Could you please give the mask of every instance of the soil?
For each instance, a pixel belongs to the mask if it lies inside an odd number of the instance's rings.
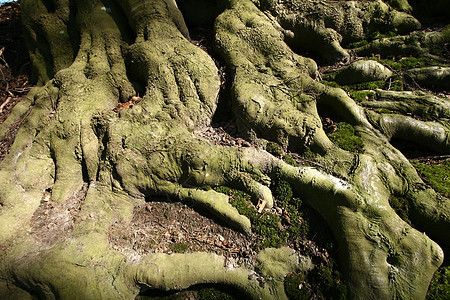
[[[51,190],[46,190],[41,200],[41,204],[35,212],[31,220],[31,228],[29,232],[35,239],[48,246],[52,246],[62,239],[67,233],[73,229],[76,217],[86,196],[88,186],[86,183],[79,192],[65,202],[63,203],[57,203],[50,200]]]
[[[239,265],[256,254],[257,237],[253,235],[246,235],[224,226],[216,221],[204,216],[198,208],[187,203],[175,202],[171,200],[156,199],[135,207],[133,219],[130,223],[120,222],[113,224],[109,233],[109,238],[113,248],[124,253],[129,257],[137,258],[148,253],[175,253],[201,251],[212,252],[227,257],[230,264]]]

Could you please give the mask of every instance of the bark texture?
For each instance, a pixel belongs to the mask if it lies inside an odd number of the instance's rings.
[[[147,0],[21,0],[29,50],[37,79],[43,85],[32,90],[0,127],[0,135],[4,135],[15,122],[26,116],[9,154],[0,164],[0,245],[4,245],[0,253],[0,295],[26,299],[33,295],[46,299],[127,299],[135,297],[143,285],[154,289],[177,290],[201,283],[218,283],[236,287],[255,299],[283,299],[287,297],[283,285],[285,274],[309,270],[308,258],[289,248],[262,250],[254,266],[227,268],[222,257],[212,253],[160,254],[132,257],[113,249],[108,242],[108,230],[114,222],[131,220],[133,208],[154,196],[193,201],[203,207],[212,218],[225,221],[230,227],[248,234],[252,232],[252,222],[229,203],[228,196],[213,190],[200,189],[205,186],[227,186],[246,191],[256,200],[263,199],[271,209],[274,201],[267,179],[279,176],[291,184],[300,196],[323,216],[338,243],[350,298],[369,299],[423,299],[433,274],[443,261],[443,252],[437,243],[450,244],[450,202],[424,183],[406,157],[390,143],[392,139],[411,141],[438,153],[450,153],[449,123],[450,107],[448,99],[426,92],[402,92],[375,90],[376,99],[355,102],[344,90],[321,84],[316,62],[335,62],[349,60],[354,53],[406,54],[435,56],[429,48],[450,42],[445,32],[409,33],[420,28],[420,22],[413,17],[408,1],[305,1],[241,0],[199,1]],[[195,134],[196,129],[210,124],[218,109],[221,81],[218,68],[209,54],[191,42],[189,29],[185,24],[214,24],[214,51],[226,64],[232,82],[228,100],[240,125],[260,141],[274,141],[287,150],[308,156],[315,166],[293,166],[258,147],[218,146]],[[30,232],[32,216],[48,195],[54,203],[68,203],[76,198],[82,200],[72,228],[51,242],[39,240]],[[355,153],[343,149],[329,139],[322,126],[324,111],[331,111],[355,128],[355,134],[362,139],[363,148]],[[448,67],[410,69],[410,77],[448,90]],[[358,64],[339,73],[352,82],[363,73],[371,79],[383,80],[393,75],[390,70],[377,71],[376,63]],[[407,198],[415,222],[423,231],[415,229],[402,220],[390,206],[388,200],[392,195]],[[345,49],[349,44],[366,38],[378,31],[399,34],[351,50]],[[264,285],[250,276],[255,267],[262,277],[270,278]],[[408,115],[433,115],[433,121]],[[383,114],[379,108],[390,109],[398,114]]]

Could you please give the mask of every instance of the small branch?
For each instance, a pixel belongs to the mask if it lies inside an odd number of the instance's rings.
[[[14,122],[12,126],[18,125],[19,127],[22,123],[28,116],[31,112],[34,106],[32,105],[31,105],[28,110],[26,114],[20,119]]]
[[[3,54],[5,47],[2,47],[0,50],[0,58],[4,63],[7,68],[9,68],[9,66],[5,59],[4,60]]]
[[[31,87],[25,87],[21,88],[18,88],[11,91],[15,93],[21,93],[19,94],[25,93],[31,90]]]
[[[56,106],[53,98],[51,94],[50,96],[52,108],[53,112],[54,111],[56,110]]]
[[[430,156],[420,157],[412,159],[411,160],[415,161],[419,161],[436,160],[441,160],[450,159],[450,155],[437,155],[435,156]]]
[[[233,88],[235,84],[237,75],[237,69],[238,67],[236,66],[234,71],[233,78],[231,86],[231,88]]]
[[[8,97],[2,104],[0,107],[0,113],[4,112],[3,111],[3,108],[7,105],[12,98],[10,97]]]

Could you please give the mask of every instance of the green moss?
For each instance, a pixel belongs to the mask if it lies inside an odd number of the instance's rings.
[[[329,135],[330,140],[338,146],[343,149],[352,152],[357,152],[363,149],[363,142],[361,137],[355,135],[355,130],[350,124],[343,122],[337,124],[337,130]]]
[[[368,81],[370,82],[366,82],[352,85],[345,86],[348,88],[346,90],[344,87],[344,90],[348,91],[349,89],[354,90],[368,90],[383,89],[385,86],[385,81]]]
[[[336,299],[346,299],[347,291],[346,287],[342,282],[341,276],[339,272],[333,269],[332,266],[321,266],[318,270],[318,276],[320,284],[319,285],[319,291],[323,294],[324,298],[329,299],[331,298]]]
[[[431,63],[429,58],[419,58],[411,57],[407,57],[402,59],[399,62],[405,69],[418,68],[424,67]]]
[[[405,90],[405,88],[403,82],[400,80],[393,80],[390,85],[390,90],[395,91],[401,91]]]
[[[302,208],[302,201],[300,198],[295,196],[294,192],[291,185],[287,181],[277,178],[273,182],[272,191],[274,196],[277,200],[280,207],[283,208],[288,217],[290,222],[290,226],[286,230],[289,239],[294,239],[299,236],[304,236],[308,234],[309,230],[309,225],[307,221],[303,219]]]
[[[323,80],[325,81],[321,81],[322,84],[333,87],[337,88],[341,88],[341,86],[337,83],[333,81],[327,81]]]
[[[292,188],[288,182],[284,181],[275,180],[272,189],[275,197],[278,201],[279,206],[285,210],[286,214],[285,218],[290,220],[288,225],[283,223],[286,227],[281,227],[282,221],[278,215],[265,210],[262,214],[258,213],[251,201],[251,196],[241,191],[222,186],[215,188],[216,191],[230,196],[230,202],[239,212],[250,220],[252,225],[252,231],[260,237],[260,247],[265,248],[272,247],[277,248],[283,246],[288,242],[294,240],[300,236],[305,236],[309,231],[309,226],[307,221],[303,219],[300,211],[302,203],[301,199],[294,196]]]
[[[287,227],[288,237],[290,239],[294,239],[297,237],[304,236],[308,235],[309,231],[309,224],[305,219],[304,221],[303,216],[302,214],[297,207],[299,206],[288,204],[285,208],[286,211],[291,221],[291,226]],[[301,200],[298,198],[293,197],[293,201],[300,200],[300,204],[298,205],[301,205]]]
[[[201,300],[231,300],[235,299],[235,298],[228,294],[220,290],[213,288],[203,288],[205,289],[201,289],[198,293],[198,299]]]
[[[234,206],[239,212],[241,214],[245,216],[251,221],[252,227],[252,231],[258,235],[261,239],[261,243],[260,244],[262,248],[273,247],[281,247],[286,241],[287,233],[280,232],[280,228],[281,224],[279,216],[276,215],[269,212],[264,212],[263,214],[259,214],[251,201],[251,196],[241,191],[229,188],[224,186],[216,187],[216,191],[230,196],[230,204]]]
[[[414,68],[420,68],[430,66],[435,66],[442,65],[442,62],[434,60],[430,58],[426,57],[419,57],[421,58],[413,57],[404,57],[397,60],[393,58],[389,58],[383,59],[376,57],[370,57],[369,60],[375,60],[380,63],[390,68],[395,71],[403,71],[408,70]]]
[[[370,35],[369,40],[372,41],[378,39],[384,38],[388,38],[395,37],[397,35],[396,33],[391,31],[391,32],[386,33],[384,34],[379,32],[375,32]]]
[[[348,93],[352,99],[356,101],[356,102],[360,102],[374,99],[375,93],[371,91],[367,91],[363,90],[361,91],[349,90]]]
[[[135,299],[138,300],[183,300],[187,299],[210,300],[227,300],[240,299],[242,295],[234,295],[236,291],[232,288],[220,285],[211,287],[203,285],[198,285],[200,286],[195,286],[186,290],[178,291],[168,291],[149,289],[145,291],[138,295]]]
[[[276,143],[272,142],[268,142],[266,146],[266,151],[277,157],[280,157],[282,154],[282,150],[281,146]]]
[[[283,180],[278,180],[273,188],[273,194],[275,198],[279,201],[279,205],[283,206],[287,205],[292,198],[293,196],[293,191],[291,186],[287,181]]]
[[[305,280],[305,278],[304,274],[290,273],[292,274],[287,275],[284,282],[285,290],[286,293],[289,299],[296,300],[310,299],[312,295],[308,284]]]
[[[379,32],[374,32],[366,39],[360,41],[354,42],[351,44],[349,46],[350,49],[362,47],[367,45],[371,42],[378,39],[384,38],[388,38],[395,37],[397,34],[394,32],[389,32],[385,34],[383,34]]]
[[[367,40],[360,40],[362,41],[355,42],[351,44],[350,44],[349,48],[354,49],[352,48],[357,48],[365,46],[369,44],[369,41]]]
[[[299,165],[293,158],[290,154],[288,154],[283,157],[283,161],[295,167],[298,167]]]
[[[190,246],[186,243],[174,243],[169,245],[169,249],[176,253],[183,253],[187,251],[189,247]]]
[[[403,197],[399,197],[391,196],[389,199],[389,203],[392,208],[394,209],[398,216],[404,220],[406,222],[411,225],[411,222],[409,216],[409,203],[407,199]]]
[[[427,300],[439,300],[450,299],[450,266],[440,268],[435,274],[430,284],[426,297]]]
[[[300,273],[292,273],[286,276],[284,283],[286,293],[289,299],[310,299],[314,298],[323,299],[347,299],[347,288],[341,278],[341,274],[333,268],[333,264],[331,263],[327,265],[322,264],[316,268],[305,277],[305,275]]]
[[[388,109],[384,108],[378,108],[380,109],[375,109],[375,112],[382,114],[393,114],[394,112]]]
[[[443,56],[444,54],[445,53],[443,48],[441,47],[437,47],[430,50],[431,55],[432,54],[438,56]]]
[[[432,188],[441,194],[446,197],[450,197],[450,159],[448,159],[443,162],[439,164],[427,164],[417,161],[412,161],[413,165],[424,180],[432,186]]]

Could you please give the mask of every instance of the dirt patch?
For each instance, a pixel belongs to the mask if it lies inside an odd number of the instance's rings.
[[[223,127],[216,127],[210,126],[199,128],[195,130],[194,134],[207,140],[214,144],[218,145],[227,146],[249,147],[253,146],[248,141],[242,138],[237,136],[237,134],[233,135],[229,134],[230,131],[234,130],[235,126],[234,124],[230,124],[225,130]]]
[[[84,184],[83,188],[76,194],[65,202],[61,203],[54,202],[50,200],[51,196],[51,191],[49,190],[45,191],[44,195],[41,201],[41,204],[35,212],[31,220],[31,225],[30,234],[37,240],[49,246],[51,246],[66,236],[69,231],[73,229],[74,220],[80,210],[88,189],[88,184]]]
[[[201,211],[197,211],[197,207],[192,207],[185,203],[164,201],[150,201],[135,207],[133,218],[130,223],[118,222],[112,225],[109,231],[109,238],[112,248],[132,256],[139,256],[151,253],[159,253],[194,252],[198,251],[213,252],[219,255],[223,255],[238,264],[254,256],[256,252],[257,239],[255,235],[246,235],[219,224],[207,217],[203,216]]]

